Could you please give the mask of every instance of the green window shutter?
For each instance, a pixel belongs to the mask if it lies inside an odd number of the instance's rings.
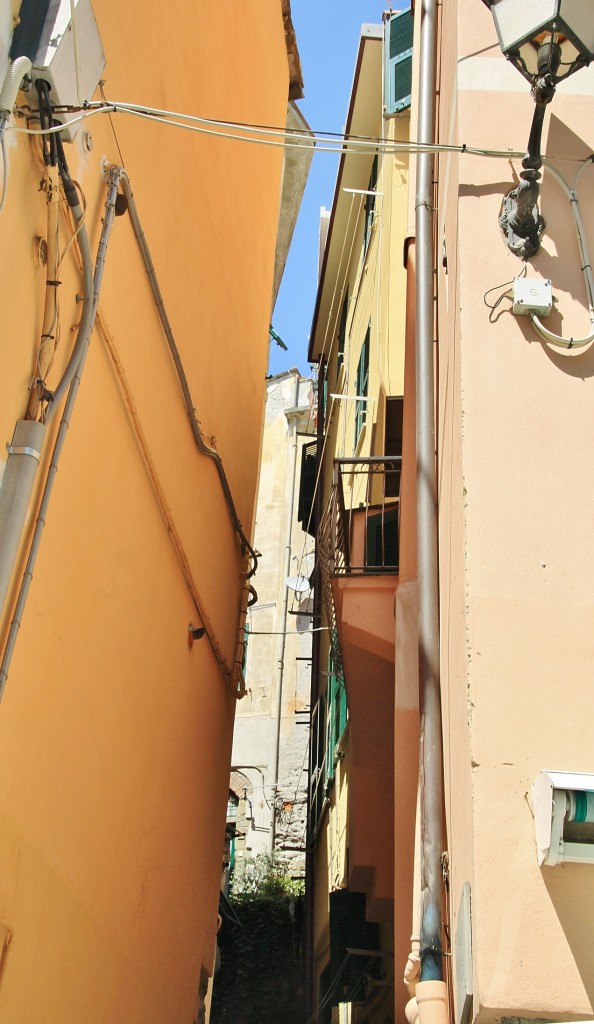
[[[314,502],[318,463],[317,440],[303,445],[302,452],[301,471],[297,517],[304,531],[315,537],[316,526],[314,519]]]
[[[364,339],[357,368],[356,387],[356,394],[362,397],[356,401],[355,414],[355,448],[363,427],[366,421],[367,409],[367,401],[360,400],[368,395],[369,368],[369,357],[371,326],[370,322]]]
[[[376,153],[373,160],[365,201],[364,229],[363,248],[363,252],[366,253],[370,240],[375,208],[375,191],[377,186],[378,170],[378,157]]]
[[[338,334],[337,369],[337,379],[344,362],[344,355],[346,336],[346,328],[348,313],[348,288],[342,306]]]
[[[334,781],[335,773],[334,749],[337,741],[335,733],[334,692],[334,676],[329,674],[327,686],[327,725],[326,748],[326,763],[325,767],[326,777],[326,784],[329,785]]]
[[[414,21],[412,11],[408,10],[392,14],[385,24],[384,46],[385,62],[385,112],[386,116],[398,113],[408,108],[411,104],[413,35]]]
[[[326,704],[327,710],[326,783],[334,781],[337,757],[336,747],[340,740],[346,726],[347,718],[347,704],[345,683],[343,677],[335,671],[332,653],[330,651],[328,661],[328,676]]]

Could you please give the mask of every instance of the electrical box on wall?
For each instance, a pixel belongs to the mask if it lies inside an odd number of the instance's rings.
[[[513,301],[513,314],[518,315],[527,315],[531,313],[544,318],[549,315],[552,309],[552,289],[550,280],[531,278],[516,278],[514,282]]]
[[[106,62],[91,0],[75,0],[73,25],[70,0],[51,0],[42,26],[28,42],[33,66],[31,73],[32,82],[43,78],[50,86],[50,98],[54,106],[71,105],[80,106],[91,99],[98,85]],[[55,117],[67,125],[61,136],[71,142],[80,127],[80,122],[68,128],[68,121],[75,116],[61,113]]]
[[[594,773],[542,771],[533,784],[532,791],[538,860],[539,865],[553,866],[565,862],[588,863],[594,864]]]

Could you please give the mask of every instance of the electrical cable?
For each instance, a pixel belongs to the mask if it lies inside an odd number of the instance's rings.
[[[455,153],[506,159],[520,158],[525,154],[514,150],[496,150],[462,144],[424,144],[411,141],[404,143],[391,142],[380,138],[366,140],[333,133],[320,133],[312,132],[308,143],[285,141],[292,138],[302,138],[291,129],[262,129],[252,125],[239,125],[240,134],[207,128],[209,120],[191,115],[166,111],[162,113],[156,108],[110,101],[101,105],[87,104],[80,115],[69,119],[69,125],[81,124],[90,117],[99,114],[121,113],[139,117],[159,123],[219,138],[281,148],[306,149],[309,153],[314,145],[317,152],[326,152],[340,155],[355,154],[369,156],[370,147],[386,154],[409,153]],[[10,125],[7,130],[30,135],[52,134],[63,130],[61,126],[35,129]],[[20,114],[27,116],[31,113],[31,108],[17,108]],[[274,131],[279,139],[261,137]],[[319,145],[317,140],[318,134],[327,145]],[[223,125],[233,127],[232,122],[215,122]],[[75,108],[69,107],[64,109],[69,112]]]
[[[197,418],[188,382],[179,351],[167,313],[148,245],[139,217],[127,172],[122,171],[121,181],[128,205],[128,210],[136,239],[140,248],[153,297],[179,380],[193,436],[198,450],[214,461],[218,474],[233,527],[240,540],[243,555],[248,554],[253,565],[246,575],[246,579],[250,579],[255,573],[258,565],[258,556],[246,536],[236,510],[233,498],[221,457],[217,450],[205,443]]]
[[[3,210],[5,203],[7,192],[7,179],[8,169],[6,147],[4,132],[2,132],[0,138],[0,146],[2,165],[2,191],[0,199],[0,212]]]
[[[567,339],[547,329],[535,313],[531,312],[530,317],[533,326],[546,342],[563,350],[568,351],[589,346],[594,339],[594,278],[587,243],[585,229],[579,206],[579,201],[577,190],[579,179],[583,171],[594,162],[594,154],[588,157],[581,165],[576,174],[571,188],[564,177],[549,162],[544,161],[545,168],[555,179],[568,197],[571,207],[574,219],[581,262],[581,268],[583,272],[590,319],[590,330],[586,336]]]
[[[521,277],[525,277],[527,272],[527,267],[525,263],[522,272],[517,277],[499,285],[487,289],[483,295],[483,302],[490,311],[489,318],[489,323],[495,323],[498,317],[492,316],[506,297],[510,298],[512,294],[509,288],[515,281]],[[498,297],[493,304],[487,301],[487,296],[494,292],[499,291],[505,289]]]
[[[115,169],[110,177],[110,182],[105,204],[105,212],[98,250],[95,272],[91,279],[91,316],[86,335],[86,344],[81,346],[79,358],[75,366],[68,390],[68,394],[55,440],[48,472],[24,572],[0,667],[0,702],[3,695],[29,591],[38,554],[50,499],[79,386],[84,364],[88,350],[88,344],[101,286],[107,247],[115,215],[115,200],[118,188],[119,176]]]
[[[61,139],[56,135],[56,143],[48,154],[53,166],[57,163],[65,195],[75,222],[75,229],[82,261],[83,285],[82,311],[75,343],[61,378],[53,392],[47,392],[49,403],[42,417],[43,421],[47,424],[51,421],[61,400],[69,390],[79,364],[89,345],[95,315],[94,300],[93,262],[88,234],[84,221],[85,217],[84,203],[79,195],[79,191],[71,179]],[[37,80],[37,84],[40,100],[40,117],[53,121],[47,83]],[[49,104],[49,110],[42,110],[42,106]]]
[[[53,120],[53,116],[48,83],[42,79],[37,79],[35,85],[38,96],[40,131],[43,132],[42,141],[43,158],[46,166],[57,166],[57,151],[56,132],[52,131],[55,126]]]

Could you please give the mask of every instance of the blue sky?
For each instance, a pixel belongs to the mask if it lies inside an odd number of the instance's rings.
[[[361,23],[381,23],[383,12],[391,6],[384,0],[291,0],[292,15],[303,71],[305,98],[297,103],[312,129],[328,131],[341,131],[344,126],[355,63]],[[308,372],[307,347],[316,293],[319,220],[320,206],[331,206],[337,170],[337,155],[319,152],[314,157],[272,321],[275,329],[288,347],[287,353],[271,342],[269,374],[276,374],[295,366],[304,374]],[[394,8],[404,5],[394,2]]]

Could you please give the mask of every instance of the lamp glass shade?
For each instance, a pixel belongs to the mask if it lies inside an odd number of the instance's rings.
[[[557,83],[579,68],[588,65],[594,56],[594,2],[590,0],[491,0],[490,7],[496,26],[502,51],[526,78],[531,82],[538,73],[537,60],[540,47],[545,43],[553,41],[561,47],[561,61],[554,74],[554,79]]]

